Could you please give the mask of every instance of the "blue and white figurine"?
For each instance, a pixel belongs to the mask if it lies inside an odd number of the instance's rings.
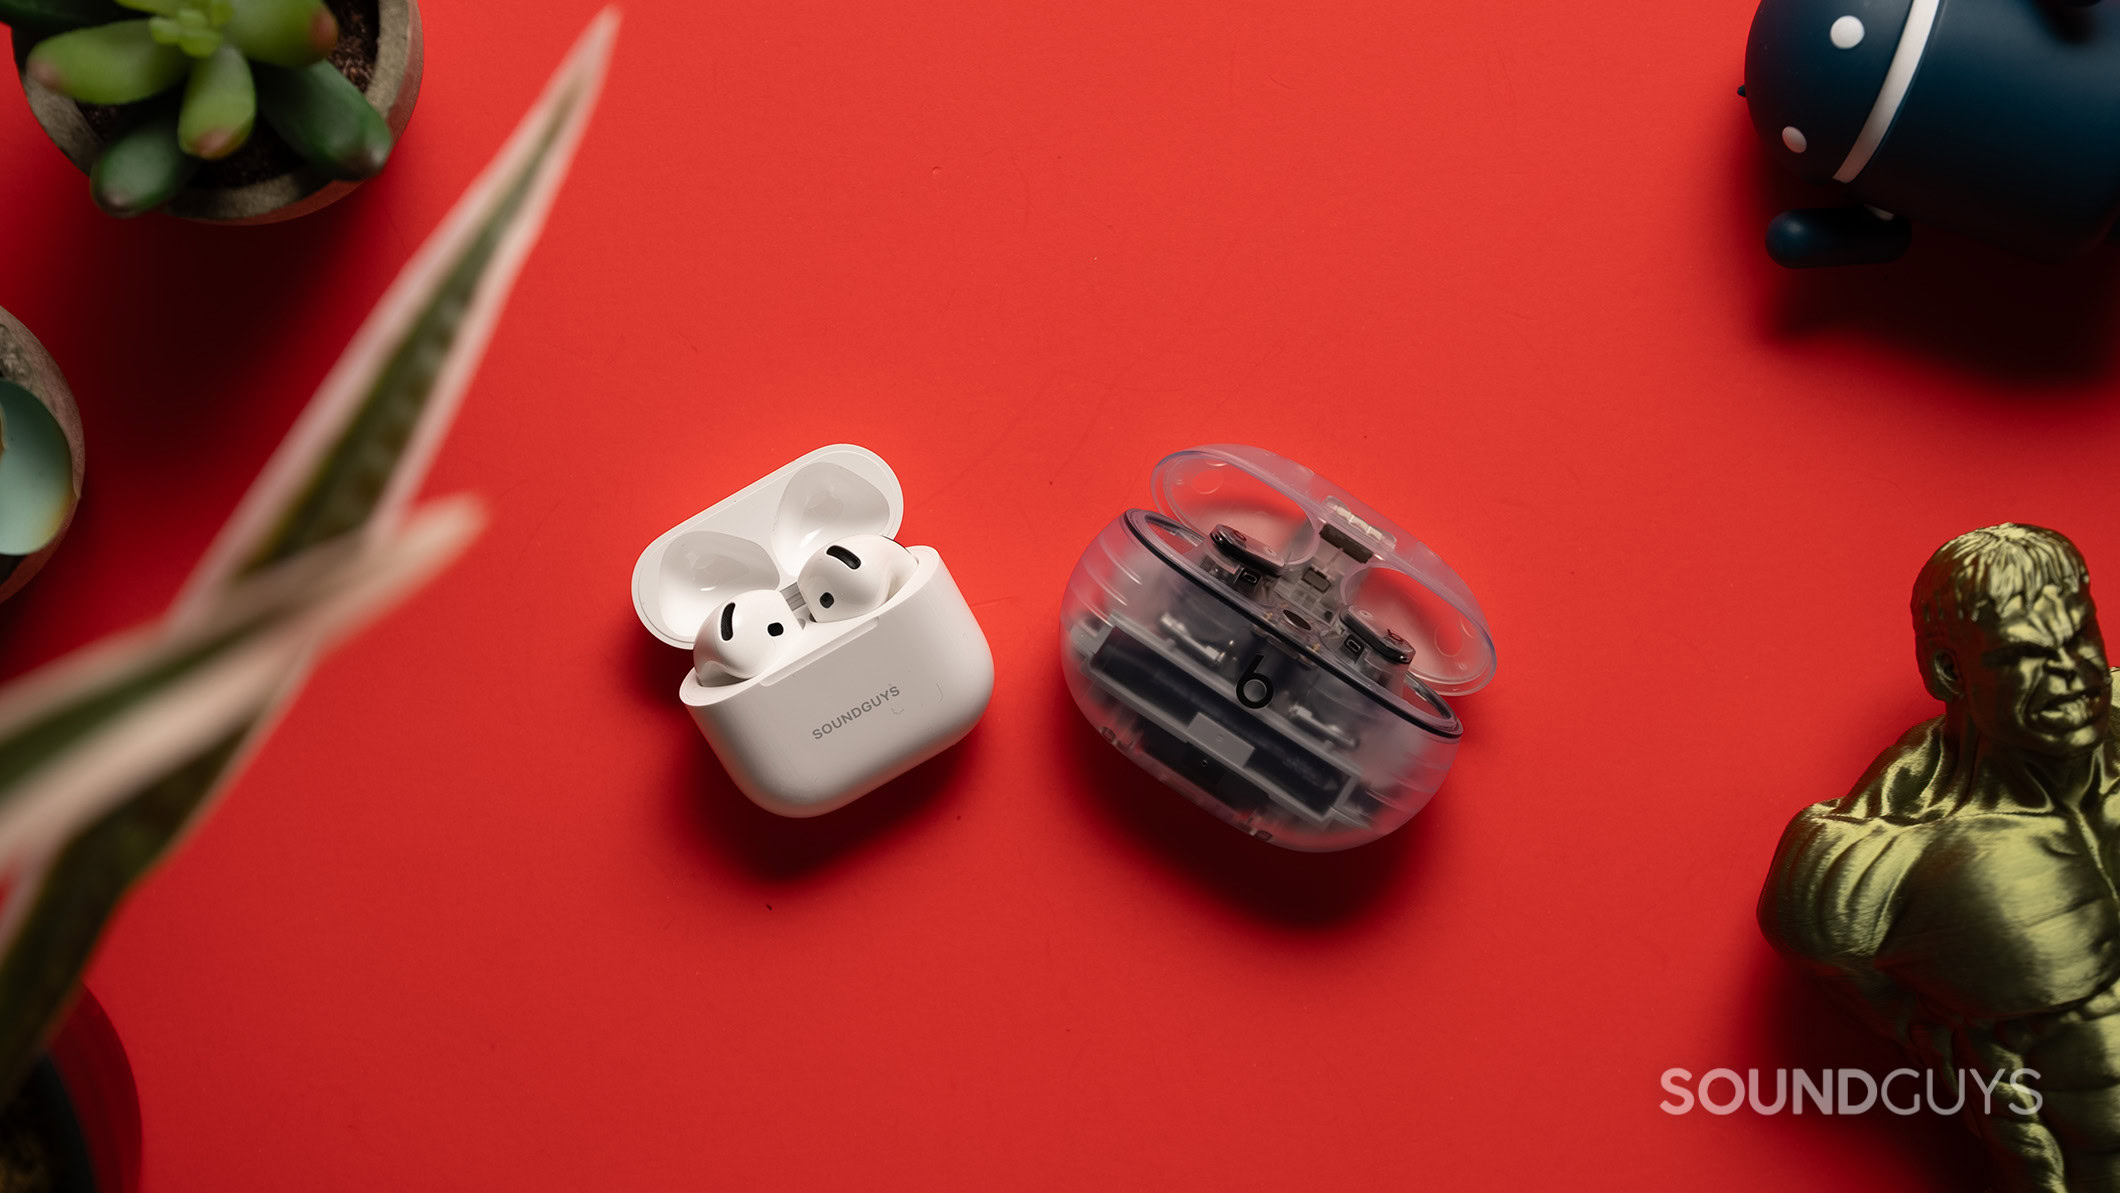
[[[2071,5],[2057,0],[1762,0],[1750,31],[1742,89],[1760,137],[1776,160],[1803,178],[1841,185],[1848,204],[1783,212],[1767,230],[1767,251],[1780,264],[1794,268],[1886,262],[1905,252],[1914,223],[1934,224],[2035,258],[2059,259],[2084,253],[2106,240],[2120,211],[2120,18],[2110,4]]]

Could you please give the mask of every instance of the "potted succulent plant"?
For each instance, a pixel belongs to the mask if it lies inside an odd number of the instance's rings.
[[[0,689],[0,1105],[0,1189],[133,1191],[83,1167],[103,1170],[80,1139],[48,1139],[45,1157],[88,1156],[69,1173],[49,1164],[41,1188],[10,1167],[9,1141],[50,1102],[51,1074],[67,1083],[73,1024],[59,1032],[104,925],[128,890],[191,828],[269,731],[278,709],[294,697],[314,657],[443,567],[478,528],[477,502],[463,497],[413,506],[422,475],[453,414],[595,103],[617,23],[609,10],[593,22],[513,135],[384,295],[221,532],[166,617],[61,659]],[[113,1103],[100,1090],[67,1088],[69,1107]],[[46,1115],[62,1132],[78,1115]]]
[[[12,26],[16,62],[32,112],[67,157],[90,175],[92,196],[105,211],[124,217],[159,208],[189,219],[255,224],[288,219],[326,206],[383,167],[416,102],[424,56],[417,0],[0,0],[0,21]]]
[[[80,419],[64,379],[50,355],[19,321],[0,309],[0,602],[19,591],[44,564],[65,532],[81,492],[84,458]]]

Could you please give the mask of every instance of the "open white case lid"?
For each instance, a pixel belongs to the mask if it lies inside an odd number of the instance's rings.
[[[858,446],[840,443],[814,450],[659,535],[640,555],[632,572],[631,595],[639,620],[658,640],[688,650],[707,617],[720,602],[747,589],[786,589],[804,563],[829,541],[855,534],[897,535],[903,516],[903,493],[896,475],[878,455]]]

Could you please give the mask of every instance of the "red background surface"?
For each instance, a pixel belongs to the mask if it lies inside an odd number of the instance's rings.
[[[1137,3],[632,2],[604,103],[429,487],[485,494],[495,521],[455,570],[329,662],[214,820],[126,907],[91,974],[137,1065],[149,1190],[919,1188],[1978,1188],[1971,1149],[1932,1122],[1661,1113],[1663,1069],[1892,1064],[1773,962],[1751,923],[1758,878],[1791,810],[1842,792],[1877,748],[1930,710],[1911,667],[1904,595],[1922,558],[1951,533],[2008,517],[2057,525],[2113,567],[2113,262],[2036,268],[1930,233],[1900,268],[1860,274],[1785,276],[1759,250],[1764,218],[1795,193],[1764,173],[1735,94],[1750,5]],[[1496,684],[1460,705],[1471,732],[1431,810],[1387,842],[1337,857],[1290,856],[1239,838],[1127,767],[1078,719],[1056,670],[1056,601],[1076,554],[1173,448],[1234,439],[1297,457],[1420,531],[1481,594],[1502,653]],[[105,220],[14,98],[0,104],[6,219],[0,300],[42,335],[74,380],[90,436],[89,490],[68,549],[0,618],[0,673],[12,674],[160,610],[388,278],[504,135],[589,13],[587,5],[428,0],[426,87],[389,172],[326,214],[261,230]],[[673,698],[687,661],[638,627],[625,594],[632,559],[657,532],[809,448],[843,439],[879,450],[905,481],[907,538],[943,550],[992,638],[1000,681],[984,724],[956,751],[839,815],[777,821],[734,793]]]

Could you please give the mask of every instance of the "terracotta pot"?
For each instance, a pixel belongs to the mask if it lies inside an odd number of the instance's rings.
[[[80,497],[85,460],[81,422],[74,401],[56,362],[30,332],[6,311],[0,308],[0,379],[11,381],[29,391],[50,414],[67,442],[71,459],[72,488],[75,501]],[[27,556],[0,555],[0,602],[21,589],[48,559],[63,538],[73,512],[69,508],[58,532],[43,548]]]
[[[282,221],[319,210],[352,191],[360,182],[329,179],[302,165],[261,180],[230,187],[195,184],[176,195],[162,210],[185,219],[234,224],[256,224]],[[423,35],[418,0],[375,0],[378,12],[376,56],[366,98],[384,117],[395,139],[403,134],[416,102],[423,69]],[[32,43],[17,36],[14,50],[20,79],[34,115],[55,144],[85,173],[90,169],[105,143],[79,104],[30,80],[19,71]],[[260,119],[253,138],[273,136],[269,127]]]

